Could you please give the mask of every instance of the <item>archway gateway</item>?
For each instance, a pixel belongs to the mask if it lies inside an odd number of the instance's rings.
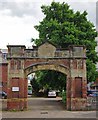
[[[67,75],[66,89],[67,97],[67,102],[66,100],[67,106],[67,110],[83,110],[86,108],[87,96],[87,89],[86,70],[86,50],[84,46],[69,46],[68,49],[59,49],[54,46],[54,45],[47,41],[47,42],[44,43],[37,47],[33,47],[32,49],[25,49],[27,48],[23,45],[8,45],[8,58],[7,56],[8,64],[8,88],[7,109],[10,110],[16,109],[17,110],[22,110],[27,109],[27,75],[33,72],[40,70],[53,70],[58,71]]]

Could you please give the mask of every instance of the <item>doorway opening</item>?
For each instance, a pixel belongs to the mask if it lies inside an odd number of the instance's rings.
[[[34,72],[36,73],[32,73],[28,75],[28,109],[33,110],[39,110],[37,109],[42,110],[65,110],[66,108],[66,82],[67,78],[66,80],[66,75],[60,72],[51,70],[42,70],[38,71]]]

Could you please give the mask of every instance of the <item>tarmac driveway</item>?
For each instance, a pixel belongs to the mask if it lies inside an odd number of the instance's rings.
[[[28,103],[28,110],[33,110],[31,111],[40,110],[44,110],[53,111],[57,111],[66,110],[66,107],[62,102],[61,98],[57,97],[58,98],[29,98]]]

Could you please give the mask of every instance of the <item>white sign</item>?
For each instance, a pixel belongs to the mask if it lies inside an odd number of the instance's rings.
[[[12,87],[12,91],[19,91],[19,87]]]

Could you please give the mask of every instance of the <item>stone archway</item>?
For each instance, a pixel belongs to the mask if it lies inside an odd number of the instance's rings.
[[[26,67],[24,71],[25,71],[26,76],[31,73],[36,71],[43,70],[54,70],[62,73],[69,76],[70,74],[69,70],[66,66],[57,64],[53,63],[55,64],[52,63],[42,62],[41,63],[31,64],[30,66]]]
[[[7,109],[10,110],[15,109],[19,110],[23,109],[21,110],[27,109],[27,75],[35,71],[42,70],[46,70],[48,69],[58,71],[67,75],[67,110],[82,110],[86,109],[86,104],[87,98],[86,100],[87,95],[86,92],[87,92],[86,88],[87,90],[86,84],[87,86],[86,73],[86,51],[84,46],[69,46],[69,48],[67,49],[59,49],[49,42],[46,42],[35,48],[30,49],[26,49],[25,46],[16,45],[8,45],[8,51],[9,51],[7,59],[8,61],[8,90]]]
[[[57,71],[62,73],[66,76],[68,77],[66,78],[70,78],[70,72],[68,68],[66,66],[57,64],[53,63],[55,64],[51,63],[43,62],[39,63],[33,64],[25,68],[24,73],[25,71],[25,79],[28,79],[26,78],[28,74],[29,75],[31,73],[42,70],[52,70]],[[66,106],[69,111],[70,109],[70,105],[71,99],[67,99],[66,104],[68,106]],[[67,88],[69,87],[66,87],[66,91],[67,97],[69,93],[70,95],[70,90],[72,90]],[[66,83],[67,85],[65,86],[68,86],[68,82],[66,79]]]

